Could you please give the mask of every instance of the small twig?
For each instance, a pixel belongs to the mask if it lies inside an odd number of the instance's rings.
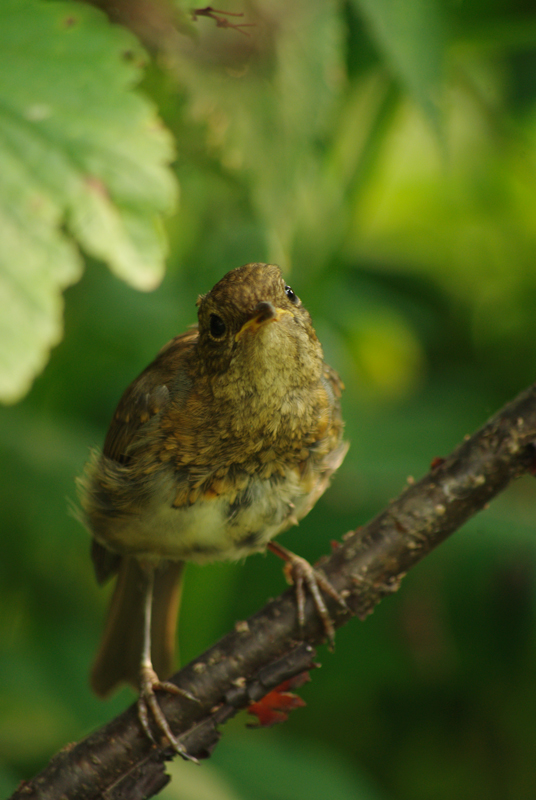
[[[191,10],[192,19],[195,23],[198,17],[203,16],[213,19],[216,23],[216,27],[233,29],[247,36],[251,35],[246,31],[242,29],[246,27],[254,27],[256,23],[234,23],[226,17],[242,17],[244,16],[243,12],[232,12],[215,9],[209,6],[203,8]]]

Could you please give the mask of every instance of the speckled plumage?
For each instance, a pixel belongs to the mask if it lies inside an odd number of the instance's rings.
[[[112,419],[102,453],[94,452],[79,483],[84,519],[95,540],[93,556],[100,581],[117,569],[135,569],[131,562],[149,560],[165,574],[168,562],[239,558],[265,548],[270,539],[305,515],[327,487],[330,477],[346,454],[339,401],[342,385],[336,373],[324,363],[322,351],[307,311],[282,279],[278,266],[252,263],[229,272],[208,294],[198,299],[198,326],[171,340],[125,392]],[[101,675],[106,668],[106,643],[115,633],[108,631],[99,658],[97,692],[107,692],[111,681]],[[131,667],[112,675],[111,684],[123,678],[133,680]]]

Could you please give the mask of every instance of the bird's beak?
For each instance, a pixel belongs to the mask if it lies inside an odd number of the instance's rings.
[[[267,301],[262,301],[256,307],[253,315],[241,328],[235,336],[235,341],[240,340],[247,330],[254,334],[262,327],[271,322],[277,322],[285,315],[292,313],[285,309],[277,308],[271,303]]]

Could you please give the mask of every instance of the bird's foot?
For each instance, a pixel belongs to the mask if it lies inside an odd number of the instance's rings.
[[[329,642],[330,649],[334,648],[335,634],[335,628],[321,592],[322,591],[337,601],[343,609],[348,610],[348,606],[341,595],[335,589],[322,572],[316,569],[305,559],[293,553],[277,543],[271,541],[267,547],[276,555],[280,557],[286,562],[284,571],[287,581],[295,586],[296,599],[299,625],[303,629],[305,625],[305,586],[309,591]]]
[[[190,755],[174,735],[171,730],[168,722],[157,700],[155,691],[165,691],[177,695],[181,695],[194,702],[198,702],[194,696],[169,681],[161,681],[151,666],[142,666],[140,673],[140,691],[137,705],[139,720],[148,738],[156,744],[154,736],[149,723],[149,711],[161,732],[166,736],[174,750],[185,759],[198,763],[196,758]]]

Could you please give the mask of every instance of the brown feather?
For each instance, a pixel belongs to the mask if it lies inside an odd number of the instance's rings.
[[[143,639],[143,617],[145,598],[146,579],[141,564],[134,558],[125,557],[121,559],[118,575],[100,647],[94,662],[91,674],[91,685],[96,694],[103,697],[111,693],[118,683],[127,682],[137,689],[139,685],[140,661]],[[151,630],[152,635],[151,646],[153,667],[161,679],[168,678],[174,670],[176,629],[182,582],[183,562],[163,562],[155,571]]]
[[[177,379],[177,372],[185,353],[196,342],[198,335],[197,328],[193,328],[185,333],[175,337],[162,348],[156,358],[128,387],[122,396],[116,409],[103,446],[103,454],[123,464],[127,459],[128,449],[135,440],[141,426],[157,413],[162,411],[169,399],[169,388]]]

